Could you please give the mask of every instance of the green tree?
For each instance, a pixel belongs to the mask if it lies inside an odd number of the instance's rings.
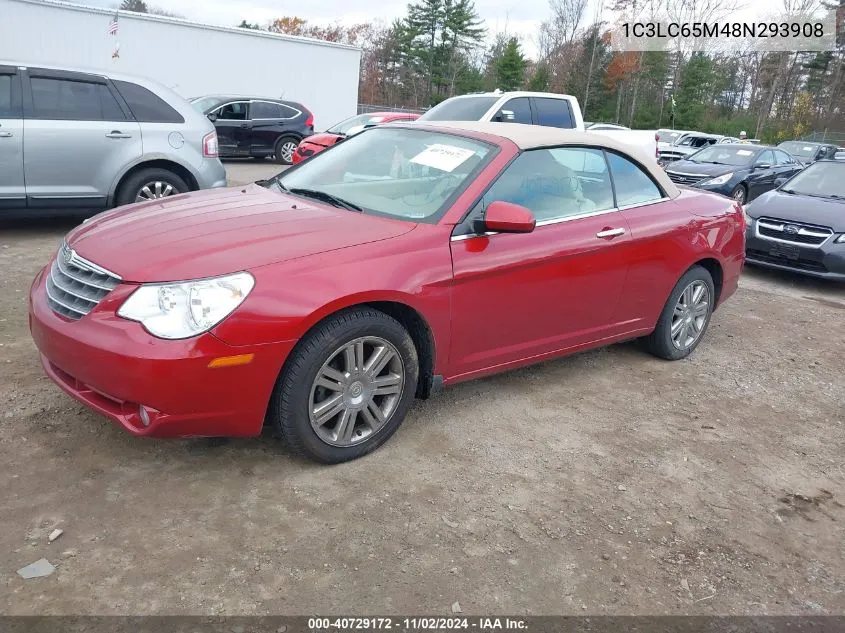
[[[498,87],[506,91],[515,90],[522,86],[524,79],[526,61],[517,38],[513,37],[508,42],[501,57],[498,61],[496,67],[496,75],[498,83]]]
[[[678,82],[678,88],[675,94],[676,107],[675,112],[675,126],[690,129],[697,129],[702,127],[704,122],[706,109],[713,82],[713,76],[712,61],[706,54],[698,52],[693,54],[681,71]]]
[[[146,4],[143,0],[123,0],[119,8],[122,10],[131,11],[141,13],[148,13],[148,8]]]
[[[256,23],[249,23],[245,20],[241,20],[243,21],[238,25],[238,28],[242,28],[254,30],[262,30],[261,26]]]
[[[550,78],[549,74],[548,65],[542,62],[536,65],[535,70],[528,83],[528,89],[532,91],[543,92],[548,91]]]

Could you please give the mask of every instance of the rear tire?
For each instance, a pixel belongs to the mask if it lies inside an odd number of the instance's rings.
[[[670,294],[653,333],[641,340],[645,348],[653,355],[668,360],[679,360],[690,355],[702,340],[709,324],[714,307],[715,295],[714,285],[711,274],[703,266],[696,265],[686,272],[677,283]]]
[[[372,308],[360,307],[342,311],[328,318],[303,337],[291,353],[277,381],[268,411],[269,420],[279,435],[297,454],[324,463],[338,463],[356,459],[378,448],[399,428],[413,402],[419,375],[417,351],[409,334],[397,320]]]
[[[293,153],[295,152],[298,145],[296,138],[289,136],[284,136],[276,141],[274,152],[274,159],[278,164],[287,165],[291,165],[293,160]]]
[[[121,186],[116,196],[116,206],[165,198],[190,191],[189,187],[184,180],[169,170],[158,168],[145,168],[130,176]]]

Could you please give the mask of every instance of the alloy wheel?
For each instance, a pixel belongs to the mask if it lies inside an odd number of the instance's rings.
[[[143,185],[139,190],[135,198],[135,202],[141,202],[163,198],[178,194],[180,192],[169,183],[161,181],[152,181]]]
[[[308,406],[309,417],[312,428],[321,440],[333,446],[346,447],[355,445],[366,440],[382,429],[392,417],[400,401],[405,382],[405,367],[401,356],[392,343],[380,337],[369,336],[354,339],[338,348],[330,355],[318,372],[312,384]]]
[[[282,144],[280,148],[281,157],[287,164],[292,162],[294,153],[297,147],[297,144],[291,141],[289,141]]]
[[[684,350],[694,345],[701,335],[709,317],[710,311],[710,291],[705,281],[697,280],[687,286],[681,294],[674,308],[670,333],[673,344],[677,349]]]

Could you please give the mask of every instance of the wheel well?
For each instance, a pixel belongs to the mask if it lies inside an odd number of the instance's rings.
[[[695,265],[703,266],[710,274],[714,282],[715,298],[714,305],[718,305],[719,299],[721,294],[723,282],[723,272],[721,264],[716,259],[710,258],[699,260]]]
[[[399,321],[408,332],[412,339],[416,348],[420,365],[419,379],[416,396],[422,399],[428,398],[431,393],[433,378],[435,347],[432,333],[425,319],[414,309],[402,303],[389,301],[383,302],[371,302],[363,304],[386,314]]]
[[[199,189],[198,183],[189,170],[177,163],[164,159],[156,159],[139,164],[133,167],[123,175],[114,192],[113,197],[116,198],[126,181],[135,174],[144,169],[155,168],[165,169],[172,172],[178,176],[189,186],[190,190],[195,191]]]

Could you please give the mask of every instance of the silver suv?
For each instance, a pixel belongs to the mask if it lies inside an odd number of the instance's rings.
[[[226,172],[218,157],[218,140],[213,124],[175,92],[148,80],[118,75],[0,62],[0,217],[8,211],[24,211],[27,215],[61,210],[95,212],[118,205],[164,197],[183,192],[226,185]]]

